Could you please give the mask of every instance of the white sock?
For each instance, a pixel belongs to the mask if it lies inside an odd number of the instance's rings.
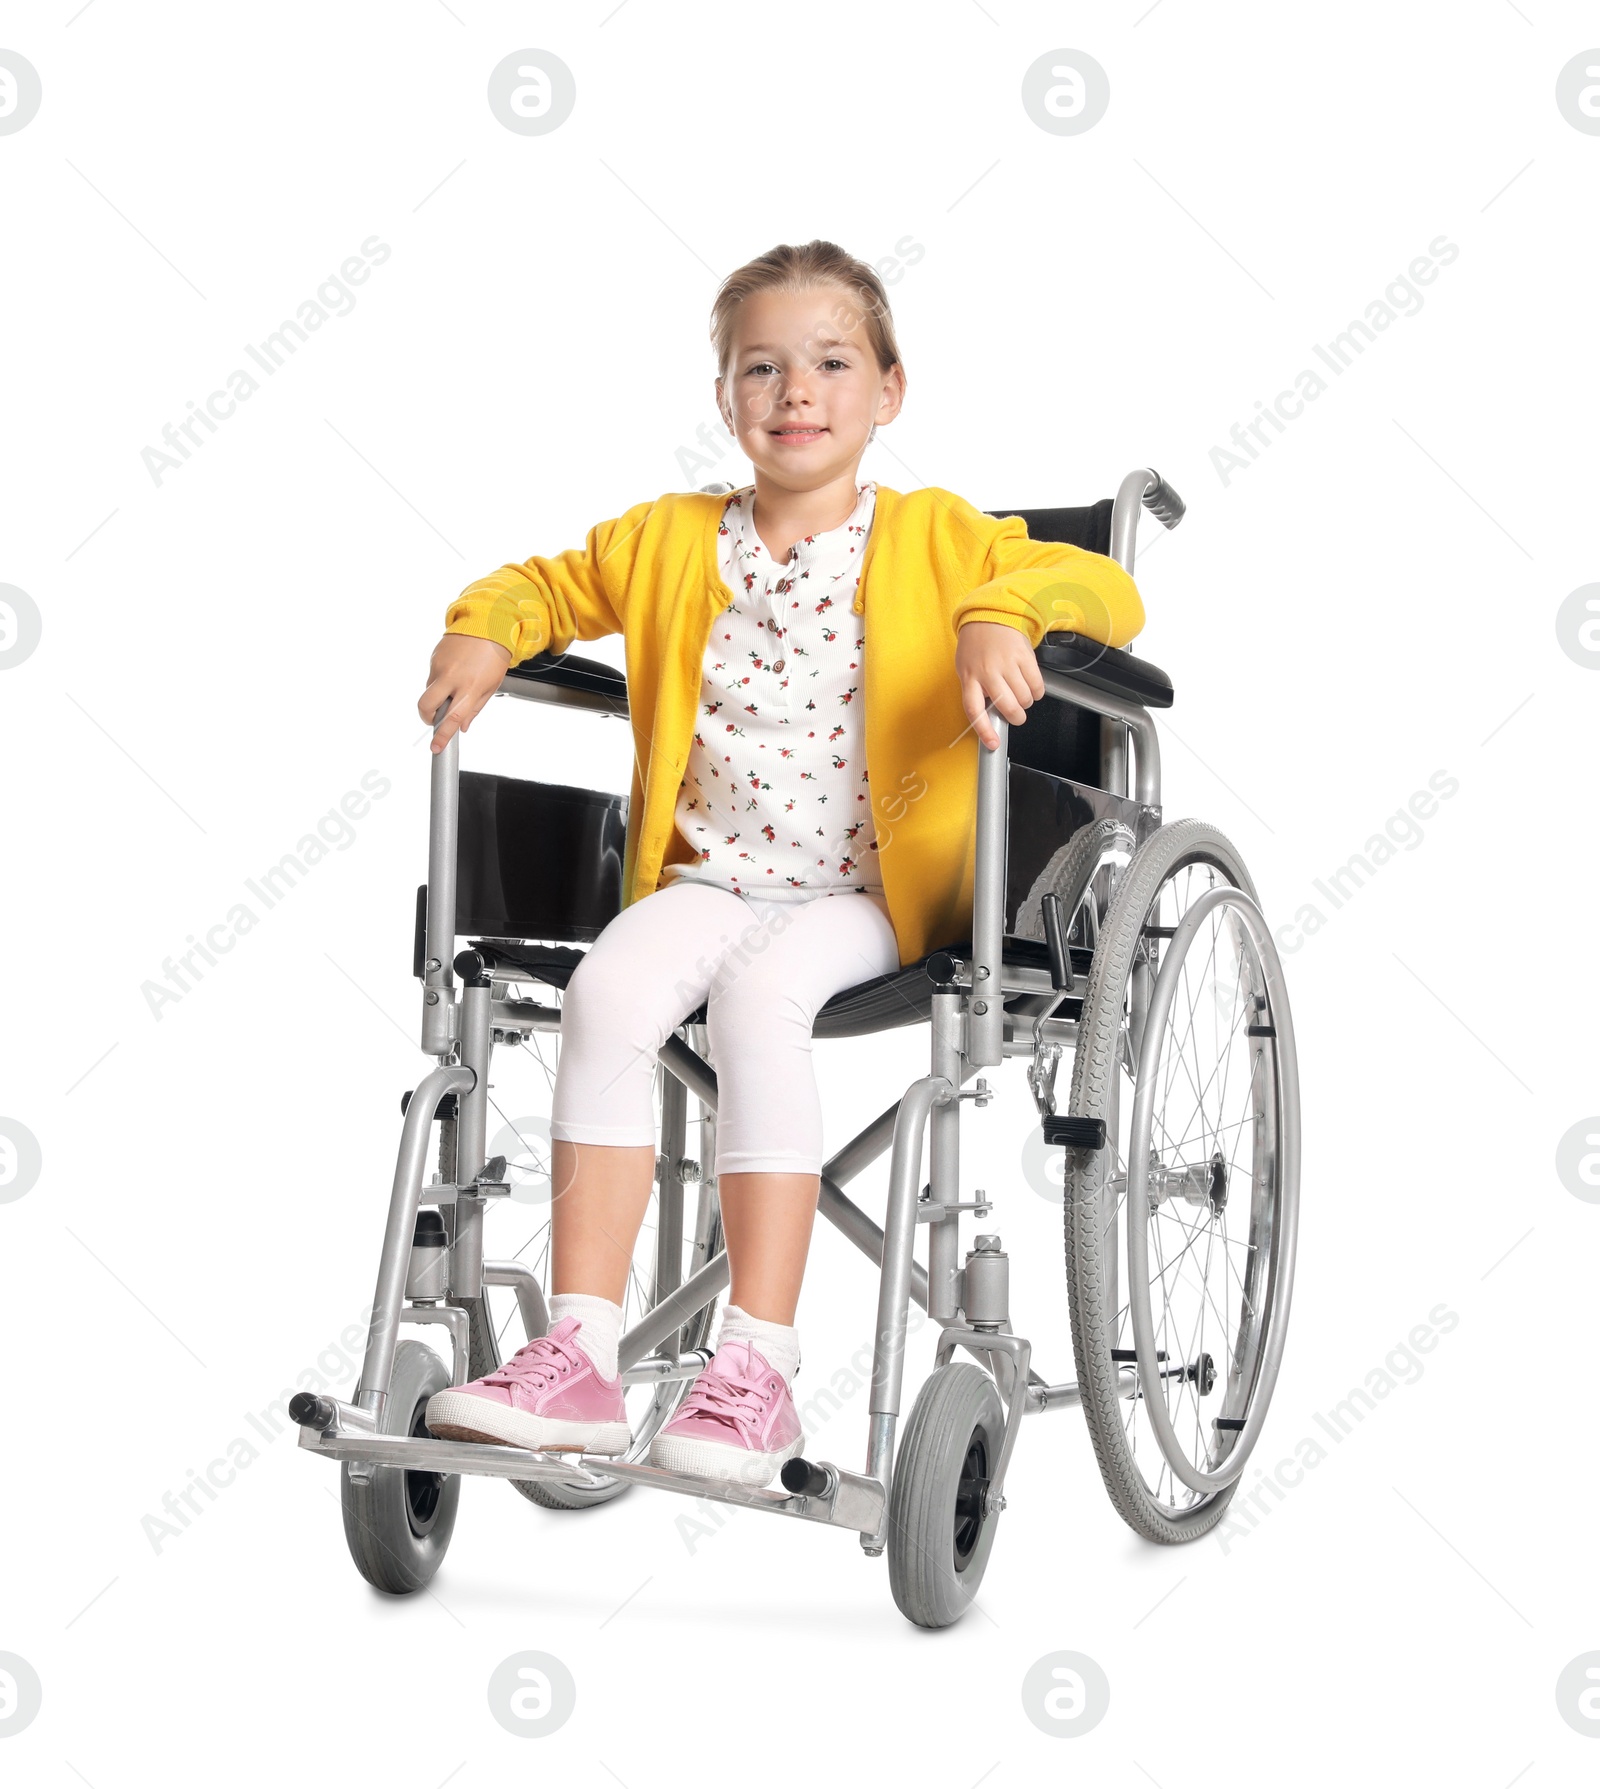
[[[800,1359],[797,1329],[793,1326],[780,1325],[755,1318],[736,1305],[730,1304],[723,1311],[718,1334],[718,1348],[733,1340],[753,1344],[792,1389]]]
[[[618,1343],[623,1312],[620,1305],[597,1295],[570,1294],[552,1294],[547,1301],[551,1328],[567,1317],[579,1319],[581,1326],[574,1339],[601,1376],[608,1380],[615,1379],[618,1372]]]

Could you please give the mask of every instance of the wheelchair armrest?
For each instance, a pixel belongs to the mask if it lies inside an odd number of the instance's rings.
[[[1085,636],[1065,631],[1047,632],[1035,652],[1041,668],[1077,680],[1089,688],[1114,695],[1147,708],[1171,708],[1174,698],[1171,681],[1162,670],[1124,650],[1108,647]]]
[[[508,681],[545,684],[614,698],[626,705],[627,691],[625,675],[613,667],[569,652],[559,655],[546,651],[512,667],[505,673]]]
[[[1085,636],[1059,631],[1046,634],[1036,651],[1040,666],[1149,708],[1167,708],[1173,705],[1171,680],[1159,668],[1121,649],[1107,647]],[[624,675],[611,666],[569,652],[560,656],[545,651],[507,670],[507,682],[546,685],[604,698],[617,704],[619,713],[627,711],[627,687]]]

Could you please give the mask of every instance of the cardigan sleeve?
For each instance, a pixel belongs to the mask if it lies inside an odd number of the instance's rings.
[[[468,586],[446,611],[446,632],[494,640],[511,652],[513,665],[548,649],[564,653],[575,638],[595,639],[624,630],[628,594],[643,525],[655,503],[651,500],[636,505],[614,520],[599,523],[588,532],[585,547],[505,566]]]
[[[955,632],[971,621],[999,622],[1019,627],[1036,648],[1047,631],[1072,631],[1113,647],[1125,645],[1139,633],[1145,620],[1142,601],[1132,578],[1111,558],[1072,545],[1030,540],[1021,517],[983,518],[993,530],[983,570],[985,579],[957,602],[952,615]]]

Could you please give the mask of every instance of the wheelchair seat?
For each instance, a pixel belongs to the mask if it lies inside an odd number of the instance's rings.
[[[948,983],[955,962],[970,960],[971,940],[963,940],[941,948],[910,964],[843,989],[822,1007],[813,1026],[813,1038],[832,1039],[868,1035],[930,1020],[935,989]],[[572,946],[474,938],[470,947],[480,964],[458,958],[456,967],[464,976],[485,967],[510,971],[521,977],[564,990],[585,953]],[[1042,941],[1009,936],[1004,940],[1003,967],[1049,971],[1048,948]],[[1027,993],[1008,995],[1006,1012],[1031,1018],[1040,1004],[1054,1004],[1054,996]],[[1076,1018],[1081,1001],[1070,996],[1055,1009],[1059,1017]],[[1074,972],[1087,973],[1090,953],[1073,948]],[[708,1015],[703,1003],[682,1022],[703,1025]]]

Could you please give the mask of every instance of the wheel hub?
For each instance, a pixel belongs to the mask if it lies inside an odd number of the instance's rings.
[[[1216,1383],[1216,1370],[1214,1358],[1209,1352],[1202,1352],[1195,1361],[1184,1368],[1183,1376],[1195,1384],[1199,1396],[1203,1398],[1210,1395]]]
[[[971,1558],[980,1537],[990,1485],[986,1444],[982,1431],[974,1430],[968,1446],[957,1489],[954,1512],[953,1543],[957,1570],[962,1569]]]
[[[1208,1162],[1178,1165],[1164,1163],[1153,1153],[1147,1172],[1147,1192],[1152,1212],[1167,1200],[1180,1199],[1196,1207],[1207,1207],[1214,1216],[1219,1216],[1227,1204],[1228,1167],[1218,1151]],[[1125,1185],[1125,1176],[1118,1176],[1115,1183],[1119,1194]]]
[[[429,1532],[437,1514],[443,1483],[443,1476],[437,1472],[408,1470],[403,1474],[408,1518],[413,1532],[420,1537]],[[424,1439],[433,1439],[424,1419],[426,1403],[418,1406],[411,1429],[412,1436]]]
[[[1218,1151],[1213,1154],[1210,1166],[1209,1200],[1213,1216],[1220,1217],[1226,1206],[1228,1183],[1228,1170],[1222,1154]]]

